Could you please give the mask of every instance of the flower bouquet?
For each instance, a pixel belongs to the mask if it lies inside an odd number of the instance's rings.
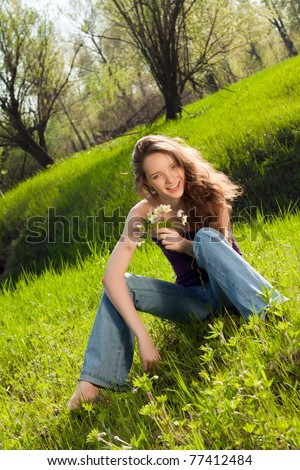
[[[136,224],[136,228],[138,228],[140,232],[140,237],[138,242],[138,246],[141,246],[149,237],[152,231],[158,228],[162,227],[166,227],[173,228],[172,221],[165,219],[165,215],[173,211],[170,205],[165,205],[161,204],[152,211],[147,213],[147,217],[143,223]],[[182,225],[185,225],[187,222],[187,217],[182,209],[177,211],[176,220],[180,219]],[[174,223],[174,218],[171,218],[173,221]]]

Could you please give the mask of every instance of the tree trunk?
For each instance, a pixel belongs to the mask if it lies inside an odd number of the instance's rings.
[[[224,57],[223,61],[225,68],[226,73],[227,71],[227,79],[229,82],[230,83],[236,83],[237,81],[237,77],[232,70],[229,62],[226,57]]]
[[[252,41],[251,40],[249,44],[250,46],[250,50],[246,50],[246,52],[248,52],[250,56],[251,60],[253,60],[258,63],[260,68],[263,68],[263,62],[261,57],[257,50],[255,43]]]
[[[275,26],[279,33],[284,43],[290,57],[292,57],[298,55],[298,52],[294,45],[293,41],[289,35],[287,30],[281,18],[277,18],[269,21]]]
[[[18,118],[14,117],[14,125],[16,132],[16,139],[17,145],[36,159],[44,169],[49,165],[54,164],[54,160],[34,139],[30,134],[22,122]]]
[[[46,127],[46,125],[45,124],[38,126],[38,133],[39,143],[40,147],[41,147],[47,152],[48,152],[45,135]]]
[[[82,131],[90,147],[94,146],[95,144],[91,139],[89,135],[85,129],[82,129]]]
[[[181,97],[177,90],[174,90],[170,92],[167,92],[164,96],[166,108],[166,120],[176,120],[182,113],[182,106]]]
[[[72,140],[74,139],[70,139],[71,144],[74,152],[77,153],[78,151],[78,149],[74,141]]]
[[[83,139],[82,138],[80,133],[76,127],[67,109],[61,99],[59,97],[59,102],[68,120],[78,139],[82,150],[86,150],[87,148]]]
[[[13,100],[13,105],[8,108],[2,107],[8,116],[10,125],[13,130],[14,128],[14,136],[12,139],[13,146],[23,149],[24,151],[28,153],[39,162],[42,167],[45,168],[49,165],[54,164],[54,160],[47,152],[44,148],[43,148],[35,141],[30,132],[23,123],[22,118],[19,112],[18,107],[16,100]]]
[[[213,72],[212,71],[208,71],[205,76],[207,83],[209,91],[214,92],[218,91],[220,88],[220,87]]]
[[[24,136],[21,143],[20,141],[20,146],[23,150],[27,152],[37,160],[43,168],[45,168],[49,165],[53,165],[54,161],[52,157],[38,144],[35,141],[31,136],[27,135],[24,139]]]

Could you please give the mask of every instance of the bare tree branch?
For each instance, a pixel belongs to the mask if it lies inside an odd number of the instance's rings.
[[[195,36],[191,31],[191,19],[195,12],[196,0],[112,0],[120,16],[129,29],[136,48],[140,51],[150,69],[159,89],[164,97],[166,105],[166,115],[168,119],[173,119],[181,114],[182,104],[182,94],[187,83],[193,76],[206,68],[217,56],[225,53],[231,42],[227,37],[231,33],[225,29],[222,33],[217,32],[221,16],[224,11],[225,2],[221,0],[214,0],[213,13],[209,21],[208,31],[202,33],[202,45],[200,54],[195,58],[193,40]],[[201,36],[201,31],[197,31],[197,37]]]
[[[51,117],[57,110],[58,97],[67,89],[77,55],[83,44],[79,44],[74,52],[68,71],[55,45],[52,24],[45,19],[40,18],[33,10],[21,7],[17,2],[11,10],[4,7],[0,13],[0,104],[1,108],[0,131],[0,145],[21,148],[33,156],[44,167],[55,162],[47,152],[45,134],[48,123]]]

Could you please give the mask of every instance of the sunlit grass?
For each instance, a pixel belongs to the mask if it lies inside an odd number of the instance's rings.
[[[107,449],[111,448],[158,449],[298,449],[300,444],[299,408],[300,332],[299,293],[299,241],[300,223],[297,208],[300,142],[299,133],[299,88],[300,58],[297,57],[187,107],[178,123],[159,121],[150,127],[138,129],[136,135],[123,137],[63,161],[13,190],[0,200],[0,256],[9,255],[8,268],[18,277],[21,264],[26,269],[15,286],[3,282],[0,296],[0,348],[1,352],[0,391],[0,449]],[[139,136],[151,132],[179,136],[203,151],[205,157],[244,185],[247,195],[242,199],[233,219],[235,235],[246,259],[279,290],[291,300],[282,307],[274,308],[265,324],[254,317],[248,324],[231,312],[224,312],[194,326],[172,324],[142,313],[143,319],[161,353],[162,361],[155,375],[144,376],[136,353],[131,375],[132,389],[120,394],[104,391],[99,405],[85,405],[83,410],[70,414],[64,405],[76,386],[85,349],[102,290],[101,280],[111,247],[115,244],[122,225],[122,218],[137,198],[133,189],[130,160],[133,144]],[[129,269],[135,273],[173,281],[174,277],[171,267],[155,244],[148,244],[137,251]],[[54,232],[56,242],[27,243],[28,219],[38,217],[42,227],[41,234],[49,235],[49,208],[60,218]],[[104,232],[103,215],[99,216],[96,238],[86,220],[95,221],[102,206],[115,225],[111,234]],[[74,217],[80,221],[80,235],[85,243],[73,242]],[[35,269],[40,276],[28,273],[28,268]]]
[[[13,293],[7,288],[0,296],[1,340],[0,402],[1,406],[0,449],[105,449],[112,448],[159,449],[298,449],[300,444],[299,401],[300,339],[299,285],[299,241],[300,223],[299,214],[287,214],[281,218],[272,218],[255,231],[246,222],[235,225],[235,233],[246,259],[282,292],[290,298],[290,302],[272,311],[266,323],[254,318],[247,324],[237,315],[225,312],[193,326],[173,324],[142,313],[143,318],[161,353],[162,361],[155,375],[144,376],[137,353],[135,357],[131,375],[132,389],[125,393],[102,392],[101,402],[96,405],[86,405],[83,410],[70,414],[64,405],[75,387],[82,364],[84,352],[102,289],[101,279],[109,254],[95,252],[87,259],[72,266],[66,266],[61,273],[49,270],[40,277],[24,276]],[[130,267],[131,272],[173,280],[173,274],[169,264],[154,244],[148,244],[137,251]]]
[[[88,245],[85,241],[101,244],[105,238],[102,207],[115,226],[115,235],[109,243],[111,249],[115,243],[120,226],[120,219],[138,199],[133,187],[132,171],[130,160],[135,141],[144,134],[159,133],[183,138],[191,145],[200,149],[203,155],[245,188],[244,196],[238,199],[234,208],[238,212],[254,206],[263,207],[265,211],[276,213],[279,207],[288,207],[292,200],[295,204],[299,194],[300,116],[299,86],[300,60],[298,56],[244,80],[186,107],[181,120],[165,122],[164,118],[150,126],[143,126],[135,130],[133,135],[124,136],[75,155],[71,159],[59,161],[54,167],[19,186],[0,199],[0,258],[8,258],[6,269],[16,278],[22,265],[39,273],[51,262],[53,267],[59,268],[66,259],[75,264],[78,250],[84,258],[88,253]],[[27,243],[28,235],[34,236],[37,243]],[[52,208],[56,212],[54,217],[48,212]],[[92,226],[99,216],[99,223],[97,227]],[[54,235],[55,243],[49,238],[49,233]]]

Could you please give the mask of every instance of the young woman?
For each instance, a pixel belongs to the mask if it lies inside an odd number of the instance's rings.
[[[265,287],[271,291],[272,286],[243,259],[231,231],[230,220],[231,203],[240,193],[240,189],[224,174],[215,170],[197,151],[179,140],[157,135],[151,135],[142,138],[136,143],[132,159],[136,188],[142,199],[129,212],[123,233],[111,255],[103,277],[104,290],[88,344],[79,384],[67,405],[71,409],[79,408],[83,401],[92,401],[97,398],[99,388],[122,389],[126,384],[134,353],[134,336],[137,341],[143,368],[146,372],[151,371],[161,358],[159,352],[153,343],[137,311],[147,312],[172,321],[198,321],[206,318],[210,311],[226,307],[235,307],[246,320],[253,314],[264,315],[268,306],[261,296]],[[139,225],[160,205],[166,210],[165,219],[169,220],[169,226],[157,228],[151,235],[171,263],[176,275],[175,283],[130,274],[126,272],[140,239]],[[286,302],[287,298],[274,289],[271,294],[271,301]],[[182,225],[182,213],[187,214],[187,223]]]

